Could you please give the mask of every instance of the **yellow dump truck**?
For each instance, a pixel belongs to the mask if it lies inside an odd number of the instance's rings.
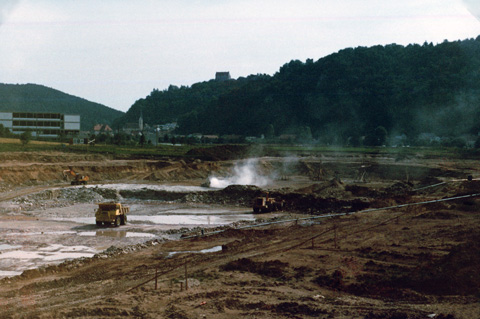
[[[110,202],[108,203],[99,203],[98,206],[99,206],[95,213],[96,221],[97,226],[113,224],[116,228],[121,225],[125,225],[127,221],[127,213],[129,213],[129,207],[121,204],[121,203]]]
[[[275,211],[284,209],[285,202],[283,200],[279,201],[277,201],[273,198],[269,197],[269,193],[267,192],[266,191],[265,196],[256,197],[253,202],[253,212],[256,213],[263,213]]]

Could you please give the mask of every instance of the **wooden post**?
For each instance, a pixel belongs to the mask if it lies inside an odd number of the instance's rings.
[[[335,223],[334,226],[334,248],[337,249],[337,228]]]
[[[188,277],[187,268],[187,264],[185,261],[185,290],[188,290]]]
[[[180,282],[180,286],[182,292],[183,290],[183,282]]]

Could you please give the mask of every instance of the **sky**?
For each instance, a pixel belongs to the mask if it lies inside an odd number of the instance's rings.
[[[0,0],[0,83],[18,84],[33,83],[52,88],[126,112],[136,100],[147,97],[153,89],[165,90],[169,85],[186,86],[213,79],[217,71],[228,71],[234,79],[255,74],[275,74],[281,66],[292,60],[318,59],[348,47],[415,43],[453,41],[474,38],[480,35],[480,0],[474,0],[294,0],[141,0]]]

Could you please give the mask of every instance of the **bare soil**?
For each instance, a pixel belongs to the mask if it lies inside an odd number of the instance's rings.
[[[25,245],[26,234],[40,232],[27,238],[31,245],[52,245],[57,239],[65,246],[82,245],[95,251],[92,257],[76,258],[26,270],[21,275],[0,279],[0,318],[230,318],[234,317],[261,318],[480,318],[480,199],[479,167],[476,161],[452,160],[418,157],[406,159],[345,154],[288,158],[261,158],[256,161],[256,174],[269,177],[269,183],[261,188],[250,186],[234,186],[212,192],[188,191],[172,194],[168,192],[130,189],[110,192],[102,188],[71,187],[62,177],[62,171],[70,167],[80,173],[90,175],[92,183],[140,183],[199,186],[211,175],[228,176],[238,160],[113,160],[107,157],[58,154],[19,153],[0,156],[0,226],[2,233],[0,244]],[[224,226],[190,227],[129,224],[123,230],[147,232],[156,237],[127,239],[108,236],[80,240],[68,232],[97,231],[96,226],[76,222],[52,220],[51,216],[87,217],[91,215],[96,201],[100,199],[123,200],[150,215],[162,205],[211,209],[226,207],[241,214],[250,211],[251,199],[265,191],[287,203],[287,211],[256,215],[252,220]],[[58,237],[41,236],[42,228],[66,232]],[[335,217],[322,217],[328,214],[343,214]],[[246,228],[263,222],[263,226]]]

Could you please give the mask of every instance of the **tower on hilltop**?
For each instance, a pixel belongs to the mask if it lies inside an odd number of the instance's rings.
[[[231,80],[231,77],[229,72],[216,72],[215,79],[215,80],[221,82]]]

